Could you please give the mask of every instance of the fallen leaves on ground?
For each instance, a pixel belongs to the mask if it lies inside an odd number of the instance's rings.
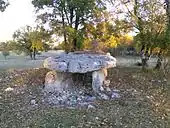
[[[105,128],[156,128],[166,128],[170,127],[169,123],[170,121],[170,105],[169,98],[170,89],[168,83],[161,75],[161,73],[157,73],[149,71],[144,73],[139,69],[131,68],[115,68],[109,70],[109,78],[111,81],[111,85],[112,89],[118,89],[121,95],[121,98],[109,101],[100,100],[96,102],[97,107],[94,109],[90,109],[58,108],[54,106],[47,105],[42,103],[41,99],[42,95],[41,92],[45,76],[45,74],[50,70],[44,69],[32,69],[18,70],[4,71],[0,73],[0,127],[5,128],[21,128],[19,127],[26,128],[48,128],[63,127],[67,128],[74,127],[90,128],[88,127]],[[10,91],[3,91],[8,88],[10,88]],[[37,105],[32,105],[33,100]]]

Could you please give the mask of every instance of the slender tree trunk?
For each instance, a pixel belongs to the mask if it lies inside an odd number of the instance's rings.
[[[142,70],[145,70],[146,65],[145,54],[145,45],[142,45],[141,50],[141,51],[140,55],[141,53],[140,57],[141,55],[141,60]]]
[[[76,16],[75,26],[75,30],[78,30],[79,22],[79,18],[80,20],[79,16]]]
[[[137,12],[138,8],[138,0],[135,0],[134,3],[134,14],[136,21],[137,27],[141,35],[140,39],[142,37],[143,33],[143,28],[141,24],[142,24],[142,21],[140,17],[139,17]],[[142,42],[141,53],[141,60],[142,70],[145,70],[146,66],[147,62],[146,64],[145,50],[145,42]]]
[[[145,48],[145,45],[142,45],[141,49],[141,53]]]
[[[162,54],[162,50],[160,50],[158,54],[158,57],[157,62],[155,68],[155,69],[160,70],[160,69],[162,65],[162,61],[163,59]]]
[[[34,47],[33,52],[33,58],[35,61],[36,57],[35,59],[36,53],[36,49]]]
[[[170,0],[165,0],[166,6],[166,14],[168,19],[167,22],[167,31],[166,29],[167,33],[166,32],[167,36],[168,38],[170,35]],[[165,45],[165,47],[166,47],[166,46]]]
[[[80,19],[78,15],[76,15],[75,26],[75,28],[76,32],[77,32],[79,24],[79,19]],[[73,43],[74,47],[74,50],[77,50],[77,37],[78,36],[74,37]]]
[[[135,0],[134,3],[134,15],[137,16],[137,7],[138,3],[137,0]]]
[[[166,6],[166,11],[168,19],[168,24],[170,27],[170,0],[165,0]]]
[[[64,15],[62,11],[62,18],[63,30],[64,41],[66,50],[67,52],[67,37],[65,25]]]
[[[74,14],[73,16],[74,12],[74,9],[71,7],[69,8],[70,12],[70,27],[72,27],[73,23],[73,22]]]
[[[32,60],[33,60],[32,53],[31,51],[29,54],[29,55],[31,59]]]

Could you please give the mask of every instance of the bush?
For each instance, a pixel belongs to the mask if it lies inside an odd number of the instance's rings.
[[[6,57],[10,55],[10,52],[8,51],[2,51],[2,54],[6,60]]]

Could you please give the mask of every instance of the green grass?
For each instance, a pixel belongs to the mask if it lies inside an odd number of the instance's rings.
[[[28,75],[22,75],[15,77],[11,79],[3,79],[0,83],[0,127],[3,128],[57,128],[59,127],[70,128],[74,126],[76,128],[80,127],[85,128],[100,128],[142,128],[169,128],[170,126],[168,123],[170,119],[169,116],[170,105],[168,101],[168,95],[170,92],[169,86],[166,82],[161,82],[151,83],[151,80],[159,80],[163,81],[163,77],[161,77],[161,74],[151,72],[151,71],[143,73],[139,69],[129,68],[121,68],[117,69],[113,69],[109,70],[109,78],[111,81],[111,86],[116,89],[120,89],[122,97],[118,100],[106,101],[97,101],[96,104],[97,108],[92,110],[84,109],[73,109],[59,108],[42,103],[41,100],[42,95],[41,92],[41,85],[36,83],[36,84],[22,86],[22,82],[21,80],[16,89],[21,90],[17,94],[13,92],[4,92],[4,89],[8,87],[14,87],[13,82],[17,79],[21,79],[26,80],[26,78],[29,80],[33,79],[38,80],[38,75],[42,74],[34,70],[29,72]],[[29,101],[35,97],[37,102],[38,102],[38,106],[31,106]],[[8,73],[0,72],[0,77],[5,78],[11,74],[16,74],[14,73]],[[35,75],[32,77],[28,76],[30,75]]]

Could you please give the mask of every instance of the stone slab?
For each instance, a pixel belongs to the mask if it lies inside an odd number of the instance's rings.
[[[107,55],[99,54],[91,54],[83,53],[79,54],[72,52],[74,53],[70,53],[61,55],[54,57],[50,57],[44,60],[43,66],[46,68],[60,72],[78,73],[85,73],[90,72],[97,71],[104,68],[106,69],[109,68],[116,67],[116,58],[108,54]]]

